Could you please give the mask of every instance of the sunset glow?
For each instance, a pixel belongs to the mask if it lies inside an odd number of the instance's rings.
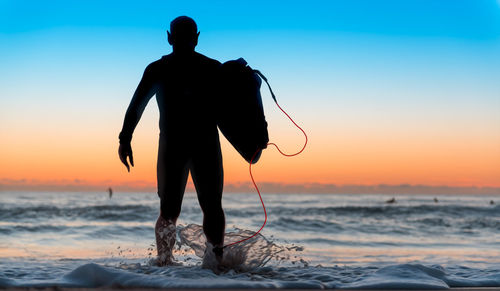
[[[242,57],[268,77],[281,105],[309,134],[309,144],[303,154],[292,158],[284,158],[273,148],[265,150],[261,160],[253,169],[256,181],[283,184],[320,183],[342,185],[400,185],[500,187],[500,8],[497,1],[466,1],[442,3],[429,8],[426,1],[381,1],[376,4],[356,5],[349,1],[314,1],[307,7],[295,1],[283,8],[280,2],[210,6],[209,1],[190,4],[148,2],[139,8],[129,3],[111,5],[93,1],[70,4],[63,1],[48,3],[7,1],[0,10],[0,164],[0,188],[13,188],[17,185],[93,185],[104,189],[118,185],[134,187],[156,186],[156,158],[158,142],[158,111],[155,99],[150,101],[132,141],[136,166],[128,173],[117,157],[118,136],[126,109],[145,67],[151,62],[170,52],[165,33],[170,20],[179,15],[189,15],[197,21],[201,33],[197,51],[221,61]],[[302,148],[303,136],[274,105],[265,86],[262,91],[271,140],[289,153]],[[225,184],[249,182],[248,165],[222,136]]]

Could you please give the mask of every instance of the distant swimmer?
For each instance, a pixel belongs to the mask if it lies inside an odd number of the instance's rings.
[[[396,199],[394,197],[390,199],[385,202],[389,204],[396,203]]]
[[[495,203],[492,199],[490,202],[490,205],[494,205]]]
[[[439,202],[437,198],[435,196],[434,198],[434,202],[437,203]]]
[[[108,191],[109,195],[110,200],[111,199],[113,194],[113,191],[111,187],[109,187],[107,191]]]

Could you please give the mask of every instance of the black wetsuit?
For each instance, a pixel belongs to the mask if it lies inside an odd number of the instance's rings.
[[[181,55],[171,54],[163,57],[159,60],[152,63],[147,67],[128,108],[120,138],[120,143],[130,143],[133,132],[150,98],[155,94],[160,112],[160,133],[157,168],[158,194],[161,200],[161,217],[175,222],[180,213],[182,201],[189,172],[190,172],[197,192],[199,202],[204,215],[204,230],[208,240],[215,244],[223,243],[225,221],[221,203],[223,184],[223,175],[222,158],[215,115],[217,74],[220,63],[196,52]]]

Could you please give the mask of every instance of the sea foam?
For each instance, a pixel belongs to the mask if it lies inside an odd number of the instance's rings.
[[[78,267],[60,278],[49,280],[41,280],[25,281],[8,279],[0,276],[0,287],[46,287],[51,286],[93,288],[98,287],[139,287],[162,288],[297,288],[314,289],[337,288],[364,289],[446,289],[451,287],[500,286],[500,272],[492,273],[486,276],[475,277],[473,270],[468,274],[449,274],[446,269],[439,266],[426,266],[418,264],[404,264],[388,266],[380,269],[366,268],[325,267],[281,267],[277,268],[259,267],[250,272],[228,272],[218,275],[199,266],[180,266],[158,267],[137,264],[133,265],[116,267],[102,265],[94,263],[89,263]]]

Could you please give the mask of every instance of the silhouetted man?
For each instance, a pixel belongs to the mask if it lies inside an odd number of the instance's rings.
[[[158,254],[158,263],[163,266],[173,262],[172,249],[175,243],[175,223],[180,213],[182,201],[189,172],[192,177],[203,214],[203,228],[208,242],[215,246],[216,259],[221,260],[225,226],[225,218],[221,203],[223,184],[222,158],[215,116],[214,90],[219,62],[195,52],[199,34],[196,23],[190,17],[182,16],[171,21],[168,42],[173,46],[173,52],[148,65],[127,110],[120,137],[119,157],[130,172],[127,156],[134,167],[131,145],[132,134],[150,98],[155,94],[160,112],[160,133],[157,166],[157,176],[158,192],[161,202],[161,211],[157,221],[155,230]]]

